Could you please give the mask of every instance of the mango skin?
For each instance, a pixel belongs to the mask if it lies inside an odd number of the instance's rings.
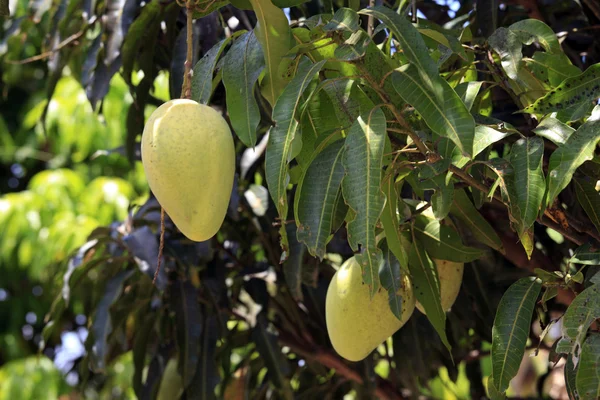
[[[224,221],[232,191],[235,169],[235,150],[231,131],[225,119],[216,111],[210,107],[188,99],[176,99],[164,103],[154,111],[146,123],[142,136],[141,147],[142,162],[150,188],[173,222],[186,237],[194,241],[206,241],[215,235]]]
[[[437,270],[440,283],[441,304],[444,311],[449,311],[456,300],[459,293],[463,278],[464,268],[464,263],[461,263],[444,260],[433,259],[436,265]],[[424,314],[426,314],[422,305],[417,300],[416,305],[417,309]]]
[[[361,267],[353,256],[346,261],[334,275],[329,285],[326,300],[326,323],[330,339],[336,352],[341,356],[350,361],[359,361],[367,357],[371,352],[405,324],[415,310],[415,299],[411,283],[407,275],[403,275],[403,287],[400,292],[402,297],[402,321],[398,320],[389,308],[387,291],[382,288],[371,300],[367,284],[363,284]]]

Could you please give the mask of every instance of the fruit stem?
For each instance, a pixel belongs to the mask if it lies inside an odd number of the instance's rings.
[[[184,78],[182,88],[181,98],[187,99],[191,99],[191,80],[193,72],[192,73],[193,53],[193,16],[194,4],[192,0],[187,0],[186,3],[187,25],[187,36],[186,40],[187,46],[187,53],[186,60],[184,64],[185,70],[184,74]]]

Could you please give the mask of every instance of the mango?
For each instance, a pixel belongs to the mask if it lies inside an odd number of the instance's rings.
[[[176,358],[170,358],[164,371],[160,384],[158,393],[156,399],[161,400],[179,399],[183,391],[183,381],[181,376],[178,371],[178,363]]]
[[[453,262],[446,260],[432,259],[435,263],[440,283],[441,304],[444,311],[448,311],[454,303],[459,293],[462,282],[464,269],[464,263]],[[424,314],[426,314],[422,305],[417,300],[416,305],[417,309]]]
[[[371,352],[405,324],[415,310],[415,300],[411,282],[407,275],[403,276],[402,287],[400,291],[402,298],[402,321],[396,318],[389,307],[387,290],[381,288],[371,300],[368,287],[363,283],[361,267],[354,257],[346,261],[334,275],[329,285],[326,300],[326,323],[329,336],[335,351],[341,356],[350,361],[359,361],[367,357]]]
[[[232,191],[235,169],[235,151],[231,130],[222,115],[210,107],[187,99],[175,99],[162,104],[151,114],[143,130],[141,145],[142,162],[150,188],[161,205],[177,227],[187,238],[196,241],[205,241],[214,236],[223,224]]]

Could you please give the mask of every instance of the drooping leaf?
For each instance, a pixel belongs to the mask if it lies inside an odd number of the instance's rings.
[[[225,56],[223,68],[223,81],[226,91],[227,110],[235,133],[247,147],[254,147],[256,143],[257,129],[260,122],[260,111],[254,95],[254,87],[264,67],[264,59],[261,48],[254,31],[250,31],[237,38]]]
[[[441,297],[440,284],[436,266],[423,247],[419,240],[415,238],[410,249],[409,258],[409,265],[413,288],[417,300],[422,304],[428,319],[437,332],[445,346],[450,352],[451,346],[448,341],[445,330],[446,320],[446,315],[441,304]]]
[[[214,313],[205,316],[202,322],[203,327],[201,337],[198,344],[200,348],[200,352],[194,375],[191,383],[186,390],[186,398],[204,400],[216,399],[215,392],[215,388],[219,383],[221,379],[216,361],[217,347],[217,342],[219,338],[218,316]]]
[[[493,337],[491,354],[492,362],[492,376],[499,392],[504,393],[507,389],[511,380],[517,373],[525,352],[526,344],[534,311],[535,303],[542,287],[540,279],[527,277],[516,282],[504,293],[497,310],[492,333]]]
[[[285,78],[279,74],[279,64],[291,47],[291,33],[288,20],[283,10],[277,7],[269,0],[250,0],[257,19],[257,24],[255,28],[256,36],[262,47],[265,61],[265,77],[263,80],[263,93],[268,102],[274,107],[287,82]]]
[[[363,279],[370,289],[371,297],[377,292],[379,285],[378,271],[382,255],[376,244],[375,235],[375,227],[383,208],[381,185],[382,164],[386,131],[385,116],[379,107],[359,116],[350,129],[345,142],[345,149],[342,160],[345,172],[342,184],[343,196],[349,207],[355,212],[355,217],[347,224],[348,234],[348,242],[354,251],[361,251],[357,258],[363,270]]]
[[[573,181],[576,189],[577,199],[596,228],[600,231],[600,192],[596,189],[596,185],[591,181],[581,178],[577,178]]]
[[[402,273],[400,264],[385,242],[380,246],[383,253],[383,262],[380,266],[379,272],[379,276],[382,287],[388,292],[388,303],[393,314],[400,320],[402,319],[402,298],[400,294],[400,291],[402,287]]]
[[[208,104],[213,92],[213,74],[219,58],[225,48],[234,37],[229,37],[222,40],[215,45],[198,61],[194,67],[192,81],[191,99],[202,104]]]
[[[576,106],[585,103],[590,103],[596,98],[600,96],[600,64],[594,64],[581,74],[564,80],[560,85],[524,109],[523,112],[534,114],[547,114],[554,111],[558,111]]]
[[[434,216],[438,220],[442,220],[447,217],[452,205],[454,194],[454,184],[450,179],[446,179],[446,174],[443,174],[430,180],[435,183],[436,189],[430,200]]]
[[[545,179],[542,168],[542,164],[544,151],[544,141],[540,138],[523,138],[515,142],[511,148],[510,161],[515,171],[514,175],[515,197],[511,205],[514,210],[518,210],[518,214],[513,216],[517,218],[518,234],[521,236],[531,227],[537,218],[538,212],[541,205],[545,191]]]
[[[357,13],[353,9],[343,7],[338,9],[331,20],[322,28],[325,32],[338,31],[356,32],[359,28],[359,17]]]
[[[275,125],[271,130],[266,152],[266,179],[269,191],[277,208],[280,220],[285,222],[288,213],[287,186],[289,181],[288,166],[292,152],[292,142],[295,138],[297,129],[301,96],[316,73],[322,68],[324,61],[312,64],[307,58],[303,58],[299,66],[298,73],[290,83],[286,86],[284,91],[278,99],[273,110],[273,118]],[[284,224],[280,230],[282,250],[282,262],[287,256],[287,237]]]
[[[334,214],[333,213],[344,172],[344,168],[342,164],[342,156],[344,149],[344,140],[338,140],[319,153],[302,176],[296,192],[296,204],[294,210],[298,227],[297,235],[299,241],[305,243],[311,255],[324,259],[326,245],[330,239]]]
[[[133,347],[133,361],[135,370],[134,371],[133,382],[132,382],[134,390],[139,399],[141,396],[143,385],[143,376],[146,365],[146,359],[149,340],[153,334],[154,330],[153,329],[156,319],[156,313],[150,313],[138,312],[136,318],[136,329]]]
[[[573,255],[569,261],[571,263],[581,264],[586,265],[600,265],[600,249],[593,249],[589,243],[586,243],[576,249]]]
[[[438,77],[428,82],[424,82],[415,66],[408,65],[396,69],[391,78],[394,88],[406,102],[412,105],[421,115],[429,127],[440,136],[450,138],[461,150],[466,156],[473,155],[473,147],[475,123],[472,116],[457,94],[446,81]]]
[[[581,353],[581,357],[576,375],[576,385],[579,398],[583,400],[595,400],[600,398],[600,334],[596,333],[591,335],[584,341]]]
[[[447,260],[457,262],[469,262],[480,258],[483,254],[482,250],[463,245],[459,235],[453,228],[442,224],[437,220],[432,220],[424,216],[417,216],[414,228],[414,232],[424,246],[430,256],[437,259]]]
[[[451,213],[467,225],[473,234],[473,237],[496,250],[503,252],[503,248],[502,243],[495,230],[489,223],[477,210],[463,189],[455,190],[454,199],[451,209]]]
[[[122,293],[125,281],[131,277],[135,270],[124,270],[119,272],[113,277],[108,280],[102,297],[97,306],[90,331],[93,336],[94,342],[90,356],[91,368],[95,371],[105,371],[108,354],[108,346],[107,339],[113,328],[110,312],[111,306],[118,300]]]
[[[484,82],[477,81],[472,82],[464,82],[459,84],[455,89],[456,92],[466,106],[467,110],[471,111],[473,105],[481,87]]]
[[[188,386],[192,383],[196,370],[201,350],[201,344],[200,340],[203,332],[203,316],[198,302],[196,289],[189,280],[183,281],[179,280],[172,285],[171,297],[172,305],[178,327],[176,338],[179,351],[178,370],[183,380],[184,387]]]
[[[548,187],[547,204],[551,204],[558,195],[570,182],[576,169],[585,162],[592,159],[596,145],[600,139],[600,107],[596,107],[594,114],[582,125],[573,133],[569,137],[566,142],[562,145],[551,155],[548,167],[549,172],[548,177]]]
[[[376,6],[370,8],[361,10],[359,14],[369,15],[381,20],[394,35],[395,39],[399,41],[401,49],[410,62],[414,65],[416,70],[433,80],[439,78],[437,65],[429,54],[429,51],[422,37],[417,29],[403,16],[398,14],[388,7],[380,6]]]
[[[556,353],[572,353],[574,366],[577,367],[581,353],[581,349],[589,327],[596,319],[600,318],[600,285],[594,284],[582,291],[572,302],[569,306],[563,317],[562,324],[562,336],[556,347]]]
[[[398,195],[396,187],[396,181],[393,174],[387,174],[382,183],[382,190],[386,198],[386,202],[381,216],[381,220],[386,236],[387,245],[401,265],[404,270],[408,269],[407,239],[401,234],[398,216]],[[402,171],[399,178],[402,179],[404,175],[410,173],[409,169]]]
[[[286,224],[286,230],[289,238],[289,258],[283,263],[283,271],[286,282],[292,296],[296,301],[303,301],[302,284],[302,272],[304,261],[304,255],[306,251],[306,246],[297,240],[295,234],[297,229],[294,223]]]
[[[575,400],[579,400],[580,398],[576,388],[576,372],[577,372],[573,363],[573,355],[569,354],[567,356],[564,371],[565,380],[567,393],[568,393],[571,399]]]
[[[518,75],[519,71],[522,66],[522,44],[531,44],[533,41],[533,36],[523,31],[514,31],[509,28],[499,27],[488,39],[488,43],[501,58],[501,64],[508,77],[514,80],[518,79]]]
[[[540,20],[531,18],[529,19],[522,20],[510,25],[509,30],[518,34],[520,33],[524,36],[531,36],[543,47],[546,52],[551,53],[558,54],[562,53],[562,49],[555,33],[550,27]]]
[[[575,130],[575,129],[569,126],[557,119],[552,117],[548,117],[543,119],[533,131],[537,135],[547,139],[551,141],[555,144],[559,146],[564,144]]]

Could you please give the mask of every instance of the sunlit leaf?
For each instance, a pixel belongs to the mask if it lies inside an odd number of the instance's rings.
[[[575,129],[569,126],[557,119],[552,117],[548,117],[543,119],[533,131],[537,135],[547,139],[551,141],[555,144],[560,146],[564,144],[575,130]]]
[[[576,249],[573,255],[569,261],[571,263],[581,264],[586,265],[600,265],[600,248],[593,249],[589,243],[586,243]]]

